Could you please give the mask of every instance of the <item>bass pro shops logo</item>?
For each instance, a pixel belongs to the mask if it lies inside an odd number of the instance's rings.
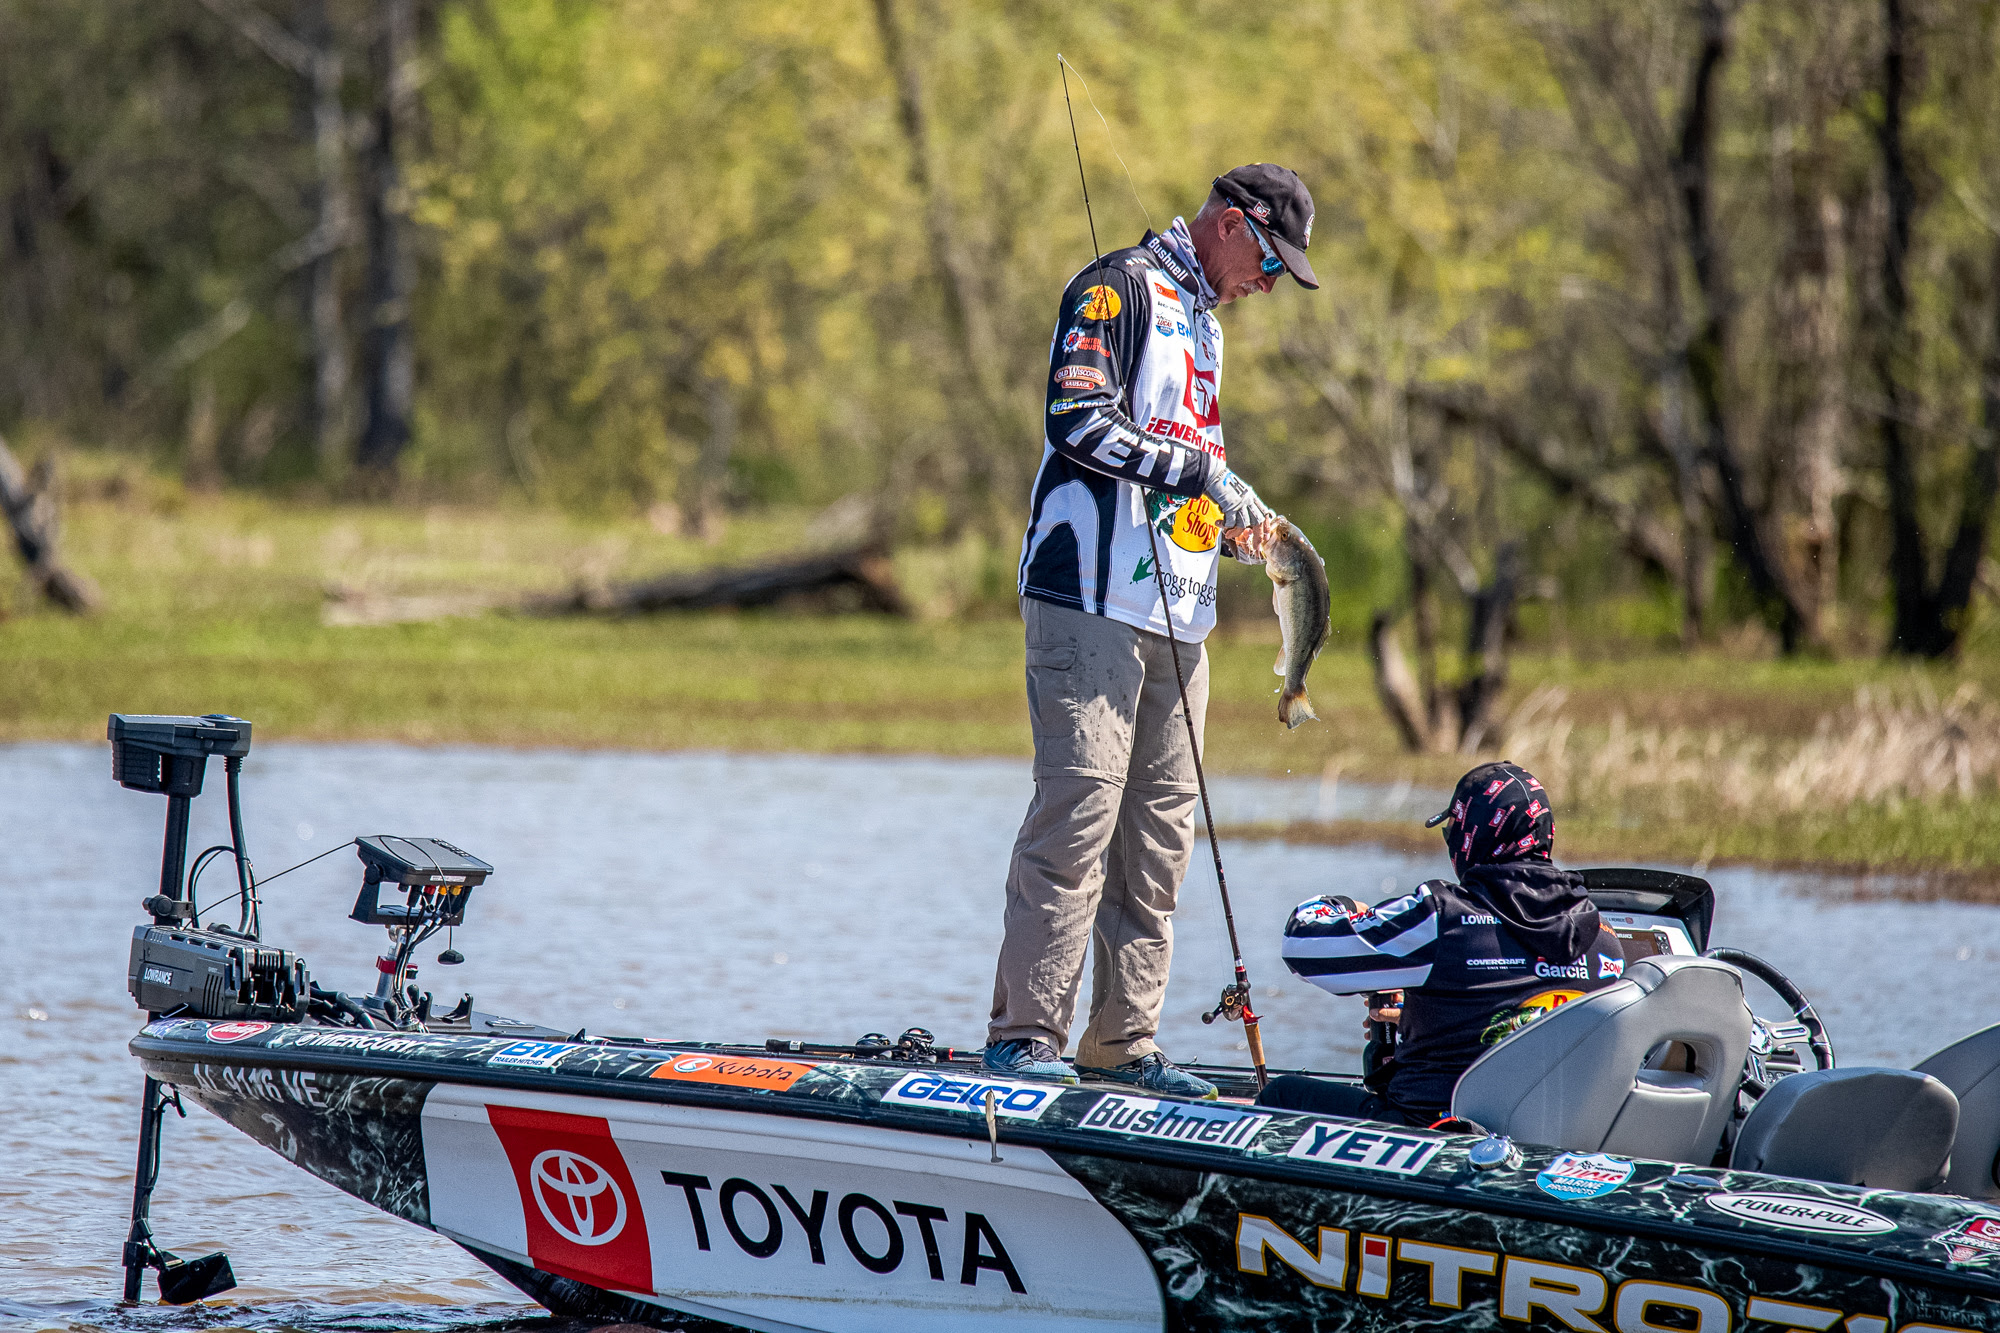
[[[489,1105],[486,1114],[507,1155],[519,1190],[530,1261],[539,1269],[610,1290],[649,1292],[653,1286],[652,1263],[646,1228],[636,1215],[638,1195],[628,1167],[603,1118]]]

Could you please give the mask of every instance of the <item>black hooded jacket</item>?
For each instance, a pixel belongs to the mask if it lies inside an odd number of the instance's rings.
[[[1461,880],[1431,880],[1402,897],[1362,910],[1330,896],[1299,905],[1287,925],[1283,954],[1292,972],[1338,995],[1403,989],[1405,997],[1395,1056],[1369,1084],[1413,1124],[1445,1116],[1457,1079],[1487,1048],[1565,1001],[1619,980],[1625,967],[1622,947],[1589,900],[1579,875],[1555,867],[1547,857],[1553,828],[1539,783],[1512,765],[1486,765],[1462,779],[1446,834]]]

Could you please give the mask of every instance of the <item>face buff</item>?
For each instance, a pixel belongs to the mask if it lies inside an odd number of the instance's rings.
[[[1218,301],[1218,295],[1209,283],[1196,256],[1191,236],[1184,219],[1177,217],[1167,232],[1159,238],[1162,243],[1195,279],[1197,290],[1194,306],[1196,312],[1204,312],[1214,308]]]

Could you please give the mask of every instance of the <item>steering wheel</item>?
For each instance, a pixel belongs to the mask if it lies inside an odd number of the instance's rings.
[[[1742,950],[1728,947],[1709,948],[1704,956],[1733,966],[1765,982],[1791,1009],[1797,1024],[1775,1024],[1753,1017],[1753,1041],[1747,1057],[1742,1092],[1754,1100],[1773,1083],[1768,1058],[1778,1045],[1792,1046],[1803,1038],[1812,1053],[1818,1070],[1833,1069],[1836,1059],[1822,1020],[1800,988],[1768,961]]]

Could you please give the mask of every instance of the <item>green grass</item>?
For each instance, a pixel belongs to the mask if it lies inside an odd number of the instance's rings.
[[[328,624],[329,587],[381,598],[507,596],[764,554],[797,544],[805,515],[738,522],[716,546],[656,532],[638,519],[589,519],[527,508],[341,508],[234,496],[191,497],[155,481],[79,499],[66,515],[65,555],[105,587],[106,610],[80,619],[36,607],[9,578],[0,582],[0,739],[100,739],[108,711],[234,712],[257,721],[260,737],[522,746],[1024,755],[1031,749],[1022,696],[1020,627],[1006,602],[976,595],[995,580],[995,554],[971,548],[898,557],[902,575],[932,614],[915,620],[760,613],[540,619],[501,611],[418,623]],[[1799,813],[1595,808],[1585,792],[1573,796],[1559,835],[1570,856],[1910,870],[1971,893],[2000,873],[2000,799],[1986,789],[1972,799]],[[1750,653],[1550,652],[1529,645],[1515,657],[1513,698],[1543,683],[1563,686],[1580,727],[1623,713],[1633,726],[1710,728],[1781,741],[1806,735],[1864,684],[1909,685],[1912,669],[1874,660],[1779,662]],[[1277,628],[1240,574],[1224,593],[1244,615],[1213,638],[1208,758],[1213,770],[1449,785],[1468,760],[1401,753],[1376,701],[1365,654],[1338,634],[1310,678],[1321,721],[1289,734],[1276,721],[1271,668]],[[1943,693],[1968,679],[2000,695],[2000,653],[1980,652],[1958,667],[1928,672]],[[1409,831],[1361,826],[1292,830],[1290,836],[1401,841]]]

